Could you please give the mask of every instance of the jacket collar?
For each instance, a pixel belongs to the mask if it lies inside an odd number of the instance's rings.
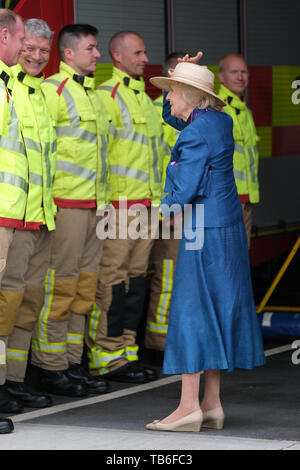
[[[12,73],[11,68],[8,67],[4,62],[0,60],[0,79],[4,81],[6,88],[8,85],[9,80],[12,78]]]
[[[65,74],[66,74],[77,83],[82,86],[86,89],[95,89],[95,80],[94,76],[85,76],[77,74],[77,72],[71,67],[67,64],[65,62],[61,61],[60,63],[59,70]]]
[[[145,83],[143,77],[140,77],[139,81],[131,77],[127,74],[119,69],[115,67],[113,67],[113,77],[117,79],[119,81],[125,86],[131,89],[136,93],[143,92],[145,92]]]
[[[231,106],[235,108],[240,110],[244,110],[246,108],[246,104],[245,101],[241,100],[238,96],[226,87],[225,86],[221,84],[219,92],[222,97],[223,100]]]
[[[12,67],[12,71],[14,78],[15,78],[29,88],[29,93],[34,93],[35,90],[39,90],[43,81],[44,81],[44,75],[38,77],[27,74],[21,66],[20,64],[15,65],[17,66]]]

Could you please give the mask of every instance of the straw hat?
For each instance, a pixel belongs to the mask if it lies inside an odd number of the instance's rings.
[[[214,93],[214,74],[206,66],[202,66],[189,62],[179,62],[176,66],[174,70],[169,70],[169,77],[154,77],[150,78],[150,82],[155,86],[163,90],[168,91],[170,90],[172,81],[183,83],[192,86],[205,92],[213,96],[216,100],[216,104],[223,106],[227,104]]]

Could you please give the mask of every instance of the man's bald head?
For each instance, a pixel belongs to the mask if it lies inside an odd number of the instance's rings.
[[[112,58],[115,67],[119,69],[135,79],[139,79],[140,76],[143,75],[145,66],[148,62],[148,58],[146,54],[146,48],[144,40],[140,34],[134,31],[125,30],[117,33],[111,38],[109,45],[109,52]]]
[[[229,53],[222,57],[219,63],[219,78],[222,84],[238,96],[241,97],[243,96],[248,85],[249,78],[249,74],[247,64],[243,56],[237,53]]]

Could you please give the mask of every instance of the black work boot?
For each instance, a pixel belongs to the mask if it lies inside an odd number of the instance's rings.
[[[17,400],[10,395],[6,390],[4,385],[3,385],[1,386],[0,387],[0,412],[3,413],[15,414],[16,413],[22,413],[24,410],[23,405]]]
[[[6,434],[11,433],[14,429],[13,422],[9,419],[0,418],[0,434]]]
[[[84,385],[74,381],[69,378],[65,371],[50,371],[41,369],[40,374],[39,386],[39,390],[47,392],[52,394],[59,395],[75,397],[82,397],[87,395],[87,390]]]
[[[142,369],[132,365],[133,364],[129,363],[104,375],[104,377],[109,380],[128,383],[142,384],[150,381],[146,373]]]
[[[42,408],[52,406],[53,402],[52,398],[48,395],[44,395],[33,390],[26,384],[22,382],[18,382],[12,381],[7,380],[5,386],[6,391],[14,398],[18,400],[23,406],[33,408]]]
[[[66,372],[66,375],[71,379],[78,382],[83,384],[87,389],[88,394],[100,394],[109,392],[110,387],[107,381],[101,378],[91,376],[81,365],[71,362],[69,364],[69,368]]]

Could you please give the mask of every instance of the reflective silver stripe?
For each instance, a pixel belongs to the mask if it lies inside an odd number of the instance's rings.
[[[93,171],[67,161],[57,161],[56,164],[56,170],[64,171],[71,174],[93,182],[94,184],[96,181],[96,173]]]
[[[159,138],[158,142],[160,146],[162,146],[164,151],[166,155],[171,155],[171,149],[168,143],[163,139],[163,135]]]
[[[2,148],[6,150],[21,154],[25,156],[26,155],[25,151],[24,146],[19,140],[18,138],[14,140],[13,141],[10,137],[6,137],[2,135],[1,137],[0,135],[0,148]]]
[[[151,141],[153,154],[153,161],[154,179],[155,183],[160,183],[161,181],[159,174],[158,167],[158,160],[159,162],[157,147],[156,140],[155,136],[151,137]]]
[[[123,123],[124,129],[116,129],[114,128],[112,133],[116,139],[118,138],[132,141],[144,145],[148,146],[148,137],[143,134],[135,132],[133,128],[131,115],[127,106],[125,102],[118,92],[115,96],[121,112],[121,118]],[[113,91],[114,87],[105,86],[101,86],[100,90],[102,89],[108,91]]]
[[[80,128],[80,119],[77,108],[76,104],[71,94],[65,86],[62,91],[62,95],[64,96],[67,108],[70,121],[70,126],[57,126],[56,129],[57,136],[62,137],[75,137],[88,142],[97,144],[97,135],[89,131]],[[61,84],[59,81],[51,79],[47,79],[45,83],[50,83],[56,85],[58,88]]]
[[[82,344],[84,340],[84,336],[80,334],[74,334],[68,333],[67,336],[67,342],[75,344]]]
[[[1,135],[0,138],[0,148],[27,156],[23,144],[20,140],[19,120],[18,120],[12,99],[10,99],[9,106],[10,117],[10,121],[8,125],[8,137]],[[0,80],[0,87],[6,92],[6,88],[3,82]]]
[[[99,368],[101,367],[100,360],[102,348],[98,346],[96,346],[96,347],[92,349],[91,353],[89,353],[90,359],[90,364],[93,364],[93,361],[98,369]]]
[[[100,359],[98,356],[98,358],[100,362],[100,367],[101,365],[101,364],[106,365],[111,362],[117,359],[121,359],[125,357],[125,350],[121,350],[124,351],[120,354],[118,351],[115,355],[109,355],[109,354],[102,351],[99,353],[101,354]]]
[[[5,172],[0,172],[0,183],[10,184],[11,185],[17,187],[21,189],[27,193],[28,185],[25,179],[17,175],[11,173]]]
[[[255,144],[253,148],[256,155],[257,153],[258,155],[258,148],[257,144],[256,145]]]
[[[33,150],[39,153],[41,153],[41,143],[29,138],[25,137],[24,140],[26,148]]]
[[[12,359],[24,361],[27,361],[28,357],[28,352],[26,351],[18,350],[20,351],[16,350],[7,349],[7,357],[8,359]]]
[[[79,127],[80,123],[80,121],[78,113],[77,108],[71,94],[70,93],[65,86],[62,91],[62,95],[64,96],[67,107],[69,117],[70,121],[70,126]],[[61,85],[61,82],[53,79],[47,79],[45,83],[49,83],[53,84],[58,87]]]
[[[154,104],[153,102],[154,106],[161,107],[162,108],[163,107],[163,103],[159,102],[154,102]]]
[[[254,183],[256,182],[255,165],[254,155],[252,149],[253,148],[248,148],[248,151],[250,159],[250,169],[252,182]]]
[[[31,172],[30,173],[30,183],[35,184],[35,185],[43,187],[43,179],[41,175]]]
[[[51,153],[56,153],[57,149],[57,144],[56,139],[52,142],[51,147]]]
[[[94,303],[93,308],[90,315],[89,324],[89,336],[95,343],[96,339],[97,331],[99,320],[101,314],[101,310],[100,309],[96,303]]]
[[[101,135],[101,168],[100,183],[105,183],[106,179],[106,172],[107,168],[106,163],[107,143],[106,137],[105,135]]]
[[[245,173],[239,170],[234,169],[233,171],[235,179],[236,179],[246,182],[248,181],[247,174],[248,173]]]
[[[63,126],[58,126],[56,129],[57,136],[60,137],[71,137],[86,141],[90,143],[96,144],[97,142],[97,135],[79,127]]]
[[[32,340],[32,348],[43,352],[56,353],[65,352],[67,348],[67,347],[66,343],[53,343],[43,344],[34,340]]]
[[[13,141],[17,141],[18,143],[20,138],[19,121],[12,100],[10,100],[10,109],[11,119],[8,126],[9,130],[9,138]],[[20,143],[21,147],[22,145],[23,150],[21,153],[25,154],[25,151],[23,143]]]
[[[173,260],[169,259],[163,259],[163,279],[162,290],[159,304],[157,314],[158,312],[158,323],[163,324],[165,319],[166,313],[168,308],[168,304],[170,300],[170,293],[172,290],[172,286],[173,264]]]
[[[235,146],[234,151],[239,153],[244,154],[245,152],[243,146],[237,143],[235,143]]]
[[[51,307],[54,288],[55,276],[55,270],[49,269],[48,270],[45,280],[45,295],[44,304],[40,313],[39,322],[39,339],[37,344],[45,343],[48,339],[47,334],[47,323],[48,317]]]
[[[149,174],[140,170],[123,166],[123,165],[116,164],[110,166],[110,170],[111,174],[119,175],[120,176],[132,178],[144,182],[149,182]]]
[[[52,183],[51,176],[51,172],[50,153],[50,144],[51,143],[47,142],[45,144],[45,153],[44,153],[46,169],[46,179],[47,177],[46,186],[48,188],[50,188]]]
[[[165,334],[167,333],[168,325],[163,326],[162,324],[161,326],[159,325],[154,323],[148,322],[147,327],[148,330],[155,331],[159,333],[163,333]]]
[[[115,138],[118,139],[123,139],[131,141],[143,145],[148,146],[148,138],[146,135],[135,132],[133,129],[125,128],[127,129],[115,129],[114,134]]]

